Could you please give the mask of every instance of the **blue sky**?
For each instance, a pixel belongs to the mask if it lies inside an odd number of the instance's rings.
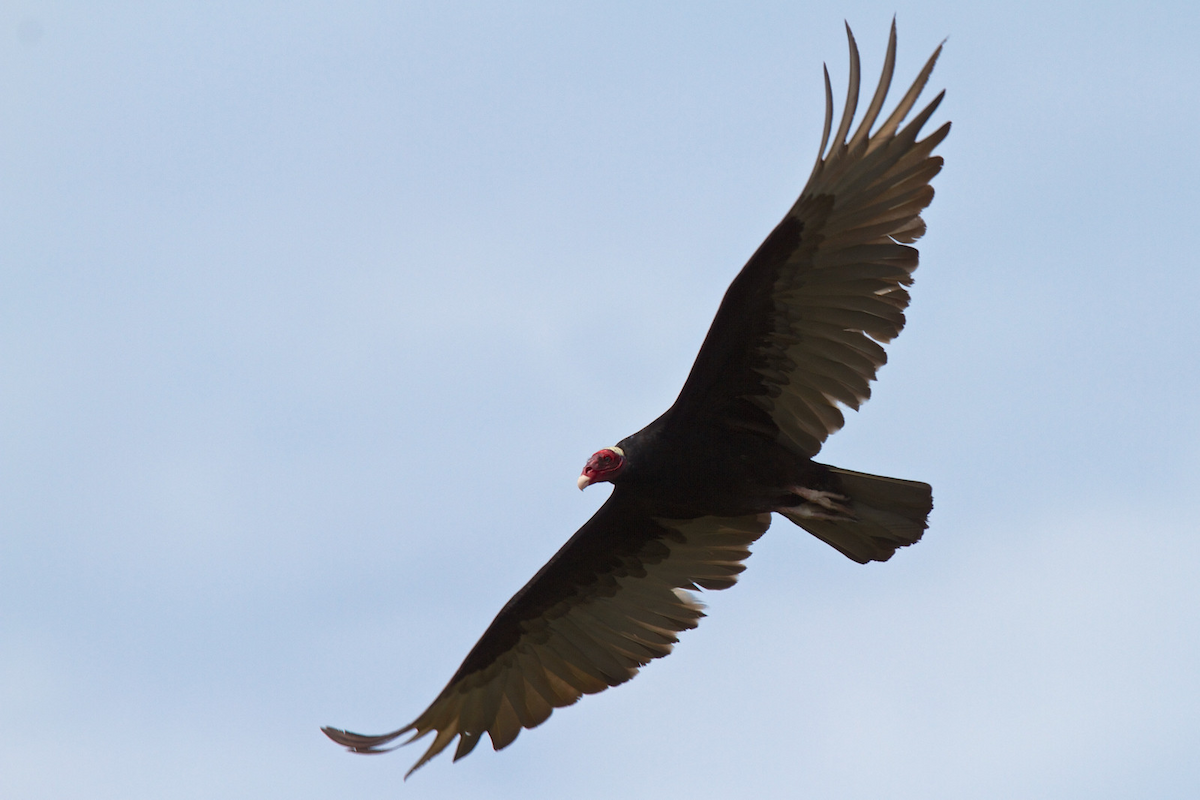
[[[1200,740],[1200,461],[1196,220],[1200,199],[1200,10],[1192,3],[664,3],[660,4],[280,3],[13,3],[0,8],[0,634],[0,794],[25,798],[650,796],[879,798],[1196,797]],[[406,724],[433,698],[501,605],[605,499],[607,486],[579,494],[574,481],[587,455],[642,427],[673,401],[727,284],[800,191],[821,138],[823,61],[841,98],[848,68],[842,19],[853,25],[873,87],[893,12],[899,20],[899,84],[948,36],[931,88],[948,90],[935,122],[952,119],[908,319],[868,404],[827,444],[822,461],[934,484],[935,508],[925,540],[886,563],[860,567],[783,521],[761,540],[738,587],[706,596],[710,618],[630,683],[561,711],[498,755],[485,746],[457,765],[442,756],[400,786],[417,748],[375,759],[344,754],[317,731],[325,723],[372,733]]]

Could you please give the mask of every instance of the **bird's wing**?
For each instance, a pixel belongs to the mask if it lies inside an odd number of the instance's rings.
[[[771,436],[810,457],[817,453],[827,436],[843,426],[840,404],[857,409],[870,395],[869,383],[887,359],[882,345],[902,330],[918,253],[911,244],[926,231],[920,213],[934,197],[930,181],[941,169],[942,158],[930,154],[949,132],[948,122],[921,141],[916,137],[943,98],[942,92],[902,129],[942,50],[938,47],[890,116],[872,133],[889,89],[895,62],[896,30],[893,22],[884,68],[878,87],[858,128],[850,135],[859,89],[859,55],[848,26],[851,67],[846,107],[828,152],[833,110],[829,75],[825,71],[826,113],[824,134],[815,167],[800,197],[730,285],[681,394],[669,413],[674,420],[708,419]]]
[[[522,728],[533,728],[545,720],[554,708],[570,705],[581,697],[627,681],[648,661],[669,654],[681,630],[694,628],[703,612],[688,590],[731,587],[749,554],[748,546],[766,531],[770,514],[730,518],[705,517],[689,520],[655,519],[625,498],[619,487],[606,503],[502,609],[435,701],[413,723],[386,735],[366,736],[332,728],[322,729],[332,740],[361,753],[384,752],[386,745],[406,733],[414,734],[405,744],[434,731],[434,739],[409,774],[459,738],[455,761],[469,753],[486,731],[497,751],[513,741]]]

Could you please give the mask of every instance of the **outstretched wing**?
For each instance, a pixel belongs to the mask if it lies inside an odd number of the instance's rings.
[[[605,504],[502,609],[438,697],[414,722],[390,733],[371,737],[332,728],[322,728],[331,739],[360,753],[384,752],[391,741],[411,731],[409,742],[435,731],[434,740],[408,774],[442,751],[458,735],[455,761],[469,753],[486,731],[496,751],[511,743],[522,729],[542,724],[554,708],[574,704],[582,694],[594,693],[629,680],[649,661],[669,654],[681,630],[693,628],[704,613],[687,590],[727,588],[733,584],[752,543],[769,527],[770,514],[731,518],[703,517],[691,520],[654,519],[625,498],[619,487]]]
[[[844,422],[839,403],[856,409],[870,396],[869,383],[887,359],[882,345],[901,331],[918,253],[910,244],[926,232],[920,213],[934,197],[930,181],[941,169],[942,158],[930,154],[949,132],[948,122],[920,142],[916,137],[943,98],[942,92],[900,130],[926,83],[942,47],[935,51],[891,115],[872,133],[890,86],[895,60],[896,33],[893,21],[884,68],[878,87],[857,130],[849,135],[859,96],[859,54],[848,25],[851,71],[845,110],[827,153],[833,115],[832,93],[826,69],[826,120],[817,162],[798,200],[729,287],[681,394],[669,413],[675,422],[706,418],[773,437],[811,458]]]

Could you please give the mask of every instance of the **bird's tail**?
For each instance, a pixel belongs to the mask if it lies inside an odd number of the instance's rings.
[[[817,492],[813,502],[806,502],[794,507],[778,509],[784,516],[850,558],[860,563],[888,560],[897,548],[917,543],[927,526],[927,517],[933,507],[931,485],[920,482],[896,479],[829,467],[834,488],[829,492]]]

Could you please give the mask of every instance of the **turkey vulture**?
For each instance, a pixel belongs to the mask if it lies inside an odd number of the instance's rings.
[[[559,708],[632,678],[645,663],[670,653],[679,632],[696,626],[703,613],[691,590],[732,587],[753,542],[765,532],[775,511],[859,563],[888,560],[896,549],[920,540],[933,502],[929,484],[847,471],[813,461],[826,437],[844,425],[839,404],[857,409],[870,396],[870,382],[887,359],[882,345],[900,332],[919,253],[910,245],[926,232],[920,213],[934,197],[930,183],[944,161],[931,153],[950,131],[948,121],[923,140],[916,138],[943,98],[943,91],[901,129],[930,75],[942,47],[934,52],[896,108],[874,132],[893,74],[897,38],[893,21],[881,80],[857,129],[850,133],[859,93],[859,54],[849,26],[850,77],[845,109],[828,150],[834,110],[829,75],[825,70],[826,116],[818,159],[800,198],[731,282],[677,401],[649,426],[589,458],[578,481],[579,488],[601,481],[615,485],[608,501],[503,607],[438,697],[411,724],[375,737],[324,727],[330,739],[360,753],[377,753],[406,732],[414,734],[404,744],[433,732],[435,738],[408,775],[459,738],[454,760],[469,754],[486,731],[497,751]]]

